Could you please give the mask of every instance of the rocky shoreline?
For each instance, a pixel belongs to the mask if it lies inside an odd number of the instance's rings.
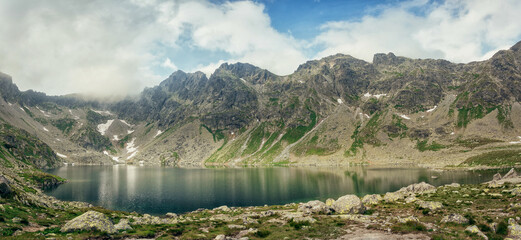
[[[497,174],[492,181],[477,185],[461,185],[456,183],[438,187],[425,183],[412,184],[395,192],[367,195],[361,198],[354,195],[346,195],[336,199],[329,199],[324,202],[316,200],[298,204],[294,203],[280,206],[234,207],[223,206],[213,209],[201,209],[181,215],[170,213],[163,216],[157,216],[108,210],[83,203],[63,202],[44,195],[39,191],[22,193],[23,186],[15,178],[7,178],[2,184],[2,189],[8,186],[14,194],[4,195],[0,199],[0,222],[2,236],[18,239],[207,239],[502,239],[506,238],[521,239],[521,178],[513,169],[504,176]]]

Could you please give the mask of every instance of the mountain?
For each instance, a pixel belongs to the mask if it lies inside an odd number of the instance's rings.
[[[63,162],[83,164],[88,163],[112,163],[180,165],[344,164],[353,163],[388,164],[411,164],[437,166],[456,165],[467,162],[485,154],[504,154],[506,150],[518,149],[521,138],[521,41],[509,49],[500,51],[487,61],[456,64],[445,60],[413,59],[387,54],[375,54],[372,63],[341,54],[303,63],[292,75],[280,76],[246,63],[222,64],[209,78],[201,72],[191,73],[176,71],[157,86],[145,89],[139,96],[112,103],[89,101],[71,96],[50,96],[29,90],[21,93],[7,74],[0,74],[0,117],[2,121],[24,130],[47,144]]]

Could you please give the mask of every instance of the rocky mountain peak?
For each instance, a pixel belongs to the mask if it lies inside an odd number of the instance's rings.
[[[402,63],[407,59],[403,57],[398,57],[394,55],[395,54],[391,52],[387,54],[382,53],[378,53],[374,55],[373,60],[373,64],[378,65],[398,65]]]
[[[519,42],[514,45],[509,49],[515,52],[521,52],[521,41],[519,41]]]

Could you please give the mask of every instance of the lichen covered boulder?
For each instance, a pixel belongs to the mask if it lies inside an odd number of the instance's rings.
[[[365,205],[375,205],[379,203],[379,202],[383,200],[383,198],[378,194],[373,194],[371,195],[367,195],[362,198],[362,203]]]
[[[469,220],[461,215],[459,214],[455,214],[453,213],[443,217],[444,218],[440,221],[443,223],[449,223],[464,224],[468,224],[469,222]]]
[[[436,191],[436,187],[427,183],[423,182],[415,184],[412,184],[406,187],[401,188],[398,192],[409,194],[416,194],[431,193]]]
[[[329,207],[324,203],[320,201],[316,200],[312,201],[310,201],[306,203],[303,203],[299,205],[298,210],[300,212],[311,214],[326,214],[330,213],[330,207]]]
[[[71,220],[64,225],[61,229],[62,232],[69,232],[86,230],[89,231],[94,231],[92,230],[109,233],[114,233],[117,231],[110,219],[102,213],[94,211],[89,211]]]
[[[332,207],[335,212],[341,214],[356,214],[363,213],[365,212],[365,208],[360,198],[355,195],[346,195],[341,197],[333,203]]]
[[[403,194],[399,192],[389,192],[385,194],[383,198],[386,202],[394,202],[400,200],[404,198],[404,194]]]
[[[420,208],[427,209],[432,210],[430,211],[435,211],[440,209],[443,208],[443,204],[441,202],[429,201],[424,201],[418,200],[420,201],[416,201],[416,202]]]
[[[127,219],[122,219],[115,225],[114,226],[116,230],[131,230],[132,228],[129,224],[129,220]]]
[[[473,225],[468,227],[464,230],[469,232],[472,233],[473,233],[483,238],[483,239],[487,239],[488,240],[488,238],[484,233],[480,231],[478,227],[475,225]]]

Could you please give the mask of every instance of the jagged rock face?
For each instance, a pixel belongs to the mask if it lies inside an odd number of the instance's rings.
[[[0,150],[3,158],[8,154],[13,156],[13,157],[21,160],[26,164],[33,165],[41,169],[54,168],[61,165],[61,161],[49,146],[37,138],[26,131],[21,129],[18,129],[6,123],[0,123]]]
[[[91,102],[72,97],[50,97],[34,91],[20,92],[7,75],[0,74],[0,93],[13,112],[19,108],[31,115],[29,110],[21,109],[27,107],[32,109],[50,104],[60,109],[59,115],[68,110],[79,110],[78,122],[70,122],[70,115],[59,119],[45,119],[40,116],[30,116],[38,123],[30,122],[22,127],[27,130],[46,127],[45,121],[55,126],[72,125],[57,137],[64,137],[84,149],[129,158],[133,152],[144,161],[160,148],[149,148],[150,145],[163,145],[168,154],[156,154],[151,162],[167,162],[172,165],[191,159],[213,163],[241,161],[246,163],[285,162],[307,156],[330,157],[339,161],[365,161],[364,158],[375,157],[413,160],[436,147],[448,148],[461,143],[462,139],[479,137],[505,143],[510,139],[521,135],[519,116],[521,112],[521,42],[508,50],[500,51],[487,61],[457,64],[442,60],[426,59],[422,60],[396,56],[392,53],[375,55],[372,63],[341,54],[303,63],[292,75],[280,76],[246,63],[222,64],[210,77],[200,72],[193,73],[175,72],[156,87],[145,89],[139,96],[114,103]],[[195,147],[191,144],[177,145],[171,150],[171,133],[188,124],[200,125],[197,143],[212,141],[217,146],[197,157],[189,154]],[[96,128],[110,119],[126,120],[137,127],[127,132],[121,129],[105,137]],[[139,149],[139,153],[125,149],[134,137]],[[99,117],[90,110],[110,110],[114,115]],[[203,134],[204,129],[211,133],[211,139]],[[402,153],[398,145],[405,146],[407,153]],[[53,137],[45,140],[50,144],[58,138]],[[156,136],[167,130],[158,141]],[[183,131],[182,136],[194,136]],[[387,151],[392,154],[380,154]]]
[[[12,192],[9,181],[3,176],[0,176],[0,197],[4,198],[8,197],[11,193]]]

